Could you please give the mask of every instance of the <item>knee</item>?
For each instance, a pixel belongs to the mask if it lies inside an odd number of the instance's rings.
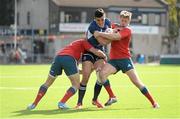
[[[83,77],[84,79],[88,79],[89,77],[91,72],[89,71],[83,71]]]
[[[142,89],[140,88],[144,87],[144,84],[139,80],[136,79],[132,80],[132,81],[137,88]]]

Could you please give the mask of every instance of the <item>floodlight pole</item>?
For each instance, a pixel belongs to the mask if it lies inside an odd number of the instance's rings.
[[[14,15],[14,48],[16,51],[17,43],[17,0],[15,0],[15,4],[14,8],[15,6]]]

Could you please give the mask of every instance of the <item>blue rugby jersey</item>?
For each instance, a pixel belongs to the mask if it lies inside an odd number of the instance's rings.
[[[106,29],[111,27],[111,23],[109,19],[106,18],[104,23],[104,27],[102,28],[98,26],[95,20],[93,20],[90,24],[86,33],[86,37],[89,43],[94,47],[103,51],[104,49],[102,45],[100,44],[99,43],[95,37],[93,35],[95,31],[99,31],[104,32]]]

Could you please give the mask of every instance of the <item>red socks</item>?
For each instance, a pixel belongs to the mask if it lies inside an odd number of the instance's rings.
[[[146,96],[146,98],[150,101],[152,105],[154,105],[155,101],[152,97],[150,93],[149,92],[146,87],[143,87],[141,90],[142,94]]]
[[[109,80],[105,80],[107,81],[103,84],[105,88],[108,93],[110,98],[114,98],[115,96],[111,88]]]
[[[39,90],[35,100],[33,103],[33,104],[37,105],[42,98],[45,94],[47,91],[48,87],[47,87],[43,85],[42,85]]]
[[[76,93],[77,89],[73,88],[75,87],[70,87],[67,91],[64,96],[60,101],[60,102],[65,103],[66,103],[66,101]]]

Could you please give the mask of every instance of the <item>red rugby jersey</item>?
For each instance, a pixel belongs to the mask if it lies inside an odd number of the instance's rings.
[[[92,48],[92,45],[88,43],[88,41],[83,39],[79,39],[79,40],[74,41],[70,44],[66,46],[66,47],[61,50],[58,51],[57,55],[68,55],[73,57],[77,60],[79,60],[81,56],[81,54],[85,52],[85,50],[90,50],[88,49]]]
[[[131,29],[127,27],[123,28],[120,28],[118,31],[121,36],[121,39],[116,41],[112,41],[111,44],[110,55],[110,59],[120,59],[129,58],[131,57],[130,52],[129,46],[131,38]]]

